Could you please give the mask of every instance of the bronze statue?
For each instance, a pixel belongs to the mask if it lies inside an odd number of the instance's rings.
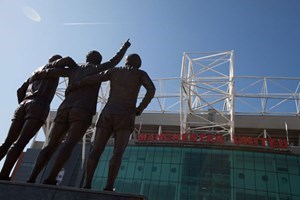
[[[67,137],[58,153],[58,157],[55,162],[49,176],[44,180],[44,184],[56,185],[56,177],[66,161],[70,156],[75,145],[79,142],[86,132],[92,121],[93,116],[96,112],[96,108],[98,93],[101,83],[99,83],[67,92],[66,92],[64,101],[62,102],[57,111],[57,115],[54,120],[54,123],[50,132],[50,139],[49,143],[39,154],[32,172],[27,182],[34,183],[39,173],[48,162],[68,132]],[[122,59],[130,45],[129,39],[128,39],[118,53],[109,61],[101,64],[102,58],[101,54],[96,51],[89,52],[86,57],[86,64],[69,69],[55,69],[40,73],[39,76],[44,77],[60,76],[69,77],[69,82],[68,87],[88,76],[115,67]]]
[[[110,92],[108,100],[103,110],[97,123],[96,135],[94,143],[87,162],[86,175],[84,188],[91,188],[92,178],[100,157],[112,133],[114,133],[115,141],[113,153],[109,166],[108,178],[106,186],[103,190],[108,191],[114,191],[114,183],[117,176],[122,159],[122,157],[128,143],[130,136],[134,129],[135,117],[141,114],[148,105],[154,96],[155,92],[155,87],[153,83],[146,72],[139,69],[141,65],[141,60],[139,54],[132,54],[127,56],[125,67],[111,69],[104,73],[97,74],[86,78],[73,87],[85,88],[98,83],[102,81],[106,81],[110,80]],[[141,86],[145,87],[146,93],[141,103],[136,107],[138,94]]]
[[[2,169],[0,175],[0,180],[10,180],[9,175],[15,163],[25,147],[32,138],[38,131],[44,123],[48,115],[50,107],[50,104],[54,96],[57,86],[58,86],[59,78],[51,78],[36,80],[32,82],[30,77],[23,84],[17,91],[19,106],[15,111],[9,131],[5,141],[0,148],[0,160],[8,153]],[[67,57],[63,58],[59,55],[54,55],[49,59],[49,63],[35,71],[35,73],[39,73],[39,71],[54,68],[61,68],[67,66],[73,67],[72,65],[73,63],[71,58]],[[11,147],[11,146],[16,140],[16,143]]]

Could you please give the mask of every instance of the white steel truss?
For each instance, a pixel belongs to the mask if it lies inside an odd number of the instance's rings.
[[[233,51],[227,51],[225,52],[191,53],[184,53],[183,55],[181,73],[181,106],[180,110],[181,128],[181,134],[188,133],[203,133],[212,132],[216,134],[230,135],[230,139],[232,140],[234,135],[234,82]],[[216,120],[216,117],[222,119]]]
[[[236,83],[235,92],[235,106],[238,114],[248,114],[269,115],[292,116],[298,116],[300,111],[300,87],[300,77],[269,77],[247,76],[237,76],[234,78]]]

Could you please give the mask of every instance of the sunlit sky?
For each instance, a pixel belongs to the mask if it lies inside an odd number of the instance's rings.
[[[110,59],[117,51],[123,42],[130,38],[132,45],[127,53],[139,53],[143,61],[142,67],[152,78],[179,77],[183,52],[200,52],[234,50],[234,63],[236,75],[277,76],[298,77],[300,73],[300,61],[299,57],[300,49],[300,0],[294,0],[164,0],[67,0],[63,1],[59,0],[44,1],[38,0],[0,0],[0,39],[2,75],[0,82],[1,87],[0,144],[4,141],[11,122],[14,110],[18,107],[16,91],[23,82],[37,68],[45,64],[50,56],[54,54],[60,54],[64,56],[70,56],[77,62],[84,62],[86,53],[94,49],[101,52],[104,61]],[[124,59],[120,64],[124,64]]]

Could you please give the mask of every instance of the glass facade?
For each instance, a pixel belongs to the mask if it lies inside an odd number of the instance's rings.
[[[123,156],[123,160],[115,186],[118,192],[141,194],[147,196],[151,200],[260,200],[300,200],[300,156],[281,154],[276,154],[268,152],[257,152],[233,150],[227,150],[207,148],[155,146],[128,146]],[[102,156],[94,176],[92,188],[98,190],[102,190],[105,185],[107,176],[109,161],[114,147],[108,146]]]

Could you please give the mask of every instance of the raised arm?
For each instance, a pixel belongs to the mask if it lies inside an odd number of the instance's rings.
[[[49,67],[41,71],[36,72],[30,79],[30,83],[31,82],[35,80],[47,78],[65,77],[69,77],[74,68],[78,66],[74,60],[70,57],[64,57],[50,64]],[[65,67],[67,66],[70,68],[62,68]]]
[[[60,59],[59,58],[56,62],[55,60],[53,63],[50,64],[54,67],[52,68],[65,68],[66,66],[70,68],[73,68],[78,66],[76,62],[70,57],[65,57]]]
[[[111,69],[105,72],[102,72],[92,75],[86,77],[82,79],[79,82],[75,83],[71,84],[73,85],[68,85],[66,93],[67,94],[71,91],[78,88],[84,87],[90,85],[98,84],[100,82],[108,81],[110,78],[113,69]]]
[[[47,78],[64,77],[69,77],[71,73],[72,69],[70,68],[64,68],[60,69],[47,69],[42,71],[41,73],[41,77],[43,78]]]
[[[156,89],[152,81],[146,72],[144,72],[144,74],[142,78],[142,84],[144,88],[145,86],[146,92],[146,93],[143,99],[139,105],[136,109],[136,115],[139,116],[149,104],[153,98],[155,94]]]
[[[97,66],[97,71],[99,74],[99,72],[107,70],[114,67],[121,61],[125,54],[127,50],[131,45],[131,44],[128,39],[123,45],[120,49],[119,52],[115,53],[117,54],[107,62],[104,63]]]

